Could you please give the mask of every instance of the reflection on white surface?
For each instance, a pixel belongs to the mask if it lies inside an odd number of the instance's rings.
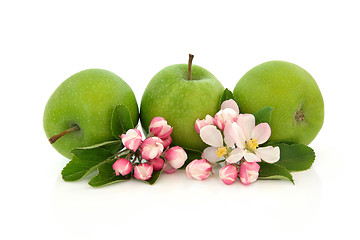
[[[295,185],[287,181],[267,180],[258,181],[252,185],[244,186],[238,181],[231,186],[224,185],[217,176],[213,176],[203,182],[189,179],[182,170],[170,175],[163,174],[156,184],[152,186],[135,180],[111,185],[100,188],[93,188],[87,185],[88,178],[77,182],[66,183],[59,177],[54,185],[52,196],[53,214],[56,221],[63,229],[79,236],[102,237],[107,234],[111,235],[123,230],[139,231],[138,227],[142,226],[143,230],[153,231],[161,227],[163,233],[173,234],[174,228],[187,228],[187,232],[198,228],[196,226],[205,226],[211,230],[211,226],[224,226],[229,224],[237,228],[246,225],[248,229],[258,229],[259,224],[262,225],[261,229],[268,228],[283,230],[300,230],[310,227],[317,215],[322,196],[321,183],[314,169],[299,173],[294,173]],[[292,223],[297,219],[302,219],[301,225]],[[183,226],[173,226],[174,222],[181,222]],[[103,227],[117,230],[110,230],[105,234]]]

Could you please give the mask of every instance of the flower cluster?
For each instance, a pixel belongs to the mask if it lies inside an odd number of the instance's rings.
[[[144,180],[150,179],[154,171],[160,171],[162,168],[165,173],[172,173],[182,166],[185,162],[187,158],[185,150],[178,146],[168,148],[172,141],[171,136],[170,136],[173,129],[163,117],[154,117],[151,122],[149,128],[150,133],[144,140],[141,132],[137,129],[129,129],[126,133],[121,135],[122,142],[126,149],[127,156],[124,158],[120,158],[112,165],[116,175],[121,175],[125,176],[133,172],[133,176],[137,179]]]
[[[186,172],[189,177],[199,180],[203,180],[210,176],[212,172],[212,167],[219,163],[224,165],[219,171],[219,176],[225,184],[231,184],[235,182],[238,175],[242,184],[249,184],[257,180],[259,173],[260,165],[256,162],[264,161],[272,164],[280,159],[280,148],[271,146],[261,147],[259,146],[265,143],[269,138],[271,134],[271,130],[268,123],[261,123],[255,126],[255,117],[251,114],[240,114],[238,106],[234,100],[227,100],[222,103],[220,111],[217,112],[214,117],[207,115],[204,120],[197,119],[195,123],[195,129],[199,134],[203,142],[210,146],[202,152],[202,159],[196,159],[187,165]]]

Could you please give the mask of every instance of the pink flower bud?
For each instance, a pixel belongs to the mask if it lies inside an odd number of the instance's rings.
[[[219,176],[224,183],[228,185],[229,185],[235,182],[236,178],[237,178],[238,172],[236,167],[232,165],[227,165],[223,167],[219,170]]]
[[[153,158],[155,159],[151,159],[147,161],[150,165],[152,165],[154,170],[157,171],[161,170],[163,168],[164,164],[164,160],[161,158]]]
[[[218,127],[219,129],[224,130],[225,126],[225,125],[227,121],[236,122],[237,120],[238,115],[234,109],[228,108],[224,108],[226,109],[221,109],[220,111],[215,114],[215,118],[214,122]]]
[[[137,129],[129,129],[126,133],[121,135],[122,142],[126,148],[131,150],[136,151],[140,145],[142,140],[142,136],[140,131]]]
[[[121,174],[123,176],[127,175],[128,174],[132,171],[132,165],[130,161],[126,159],[122,158],[121,158],[116,161],[115,162],[112,167],[115,171],[115,173],[117,176]]]
[[[153,166],[147,163],[143,163],[134,167],[134,176],[136,179],[143,180],[147,180],[151,178],[153,171]]]
[[[173,129],[170,125],[168,125],[166,120],[164,118],[160,117],[156,117],[152,119],[152,120],[149,127],[150,132],[154,134],[154,136],[161,138],[161,139],[165,139],[169,137]]]
[[[177,169],[183,166],[183,165],[187,159],[187,155],[184,149],[178,146],[176,146],[169,149],[165,152],[165,158],[168,163],[174,168]]]
[[[200,129],[204,127],[205,126],[212,124],[214,124],[214,118],[209,115],[206,115],[205,119],[199,120],[201,119],[197,119],[195,123],[195,129],[198,134],[200,134]]]
[[[245,162],[241,164],[239,174],[240,179],[243,184],[247,185],[256,181],[258,177],[260,167],[258,163],[254,162]]]
[[[165,163],[164,166],[163,171],[167,173],[168,174],[174,173],[177,169],[172,167],[169,163]]]
[[[189,163],[186,168],[186,173],[188,177],[193,178],[197,180],[204,180],[210,176],[212,170],[212,166],[211,165],[207,160],[203,159],[198,160],[196,159]]]
[[[170,147],[171,142],[172,144],[172,139],[170,135],[168,138],[164,139],[162,139],[164,148],[165,150],[169,145]]]
[[[147,160],[156,158],[160,156],[163,151],[164,148],[162,143],[164,142],[159,138],[157,137],[151,137],[146,139],[141,143],[140,150],[142,157],[142,158]]]

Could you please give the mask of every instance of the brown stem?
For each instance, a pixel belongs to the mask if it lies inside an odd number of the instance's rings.
[[[75,126],[64,131],[56,135],[49,138],[49,142],[52,144],[56,142],[58,139],[67,134],[73,131],[80,130],[80,127],[77,125],[75,125]]]
[[[191,73],[192,61],[194,57],[194,55],[190,54],[189,54],[188,69],[188,80],[191,80]]]

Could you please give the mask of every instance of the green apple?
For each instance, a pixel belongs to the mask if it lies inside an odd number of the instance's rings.
[[[115,106],[121,104],[126,106],[129,110],[134,124],[138,123],[138,106],[132,89],[120,77],[109,71],[100,69],[88,69],[75,74],[70,77],[66,80],[57,88],[48,101],[44,110],[43,125],[46,134],[55,149],[64,156],[68,158],[72,157],[71,150],[78,147],[93,145],[98,143],[115,139],[111,133],[110,125],[112,112]]]
[[[156,74],[152,79],[145,90],[141,101],[140,112],[140,120],[145,132],[149,132],[148,127],[153,117],[162,117],[166,119],[169,125],[173,126],[173,131],[171,135],[173,141],[173,145],[177,145],[187,149],[202,150],[206,147],[195,130],[195,123],[196,119],[203,119],[208,114],[213,116],[218,110],[219,102],[224,89],[222,85],[215,76],[205,69],[196,65],[192,65],[192,59],[193,55],[190,55],[189,64],[177,64],[166,67]]]
[[[233,92],[235,99],[239,105],[242,113],[254,113],[265,106],[269,106],[274,108],[272,113],[270,126],[272,131],[270,140],[279,141],[292,141],[308,145],[316,136],[322,127],[324,119],[324,104],[322,95],[317,84],[311,75],[302,68],[294,64],[283,61],[270,61],[259,65],[248,71],[238,82]]]

